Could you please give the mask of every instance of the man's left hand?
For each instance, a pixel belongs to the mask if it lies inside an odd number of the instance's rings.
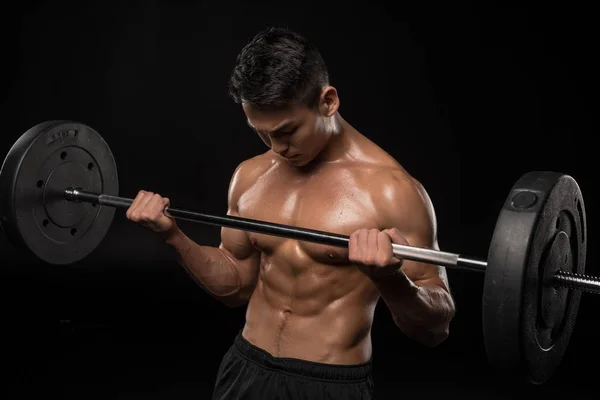
[[[403,245],[408,245],[409,243],[396,228],[382,230],[374,229],[359,229],[350,235],[349,246],[349,260],[357,265],[361,271],[371,278],[377,278],[384,277],[396,274],[399,270],[403,261],[395,257],[392,250],[392,243]]]

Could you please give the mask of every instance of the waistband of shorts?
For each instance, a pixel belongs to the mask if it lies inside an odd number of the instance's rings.
[[[255,346],[244,338],[240,332],[236,337],[233,343],[234,348],[239,354],[262,367],[269,369],[302,376],[309,378],[342,381],[363,380],[371,376],[372,370],[372,359],[364,363],[349,365],[329,364],[310,361],[294,358],[275,357],[259,347]]]

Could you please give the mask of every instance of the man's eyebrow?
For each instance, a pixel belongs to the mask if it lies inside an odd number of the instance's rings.
[[[271,132],[267,132],[266,134],[272,134],[282,130],[286,128],[295,123],[295,121],[293,120],[284,120],[284,121],[275,127]],[[258,132],[258,131],[251,123],[247,118],[247,124],[254,130]]]

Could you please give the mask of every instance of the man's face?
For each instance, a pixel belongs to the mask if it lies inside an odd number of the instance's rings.
[[[325,128],[329,125],[323,122],[329,117],[321,114],[317,109],[310,109],[304,106],[295,105],[279,110],[261,110],[244,103],[243,108],[246,115],[248,124],[255,130],[268,147],[285,159],[293,166],[303,166],[312,161],[323,149],[331,137],[331,133]]]

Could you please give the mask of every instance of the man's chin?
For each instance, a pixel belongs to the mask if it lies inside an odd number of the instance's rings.
[[[289,159],[287,160],[290,165],[297,168],[305,168],[303,167],[309,168],[310,165],[314,163],[314,160],[310,158],[306,157],[295,157],[297,158]]]
[[[288,158],[286,159],[288,163],[294,166],[302,166],[306,164],[306,161],[302,158],[298,156],[293,156],[295,157]]]

